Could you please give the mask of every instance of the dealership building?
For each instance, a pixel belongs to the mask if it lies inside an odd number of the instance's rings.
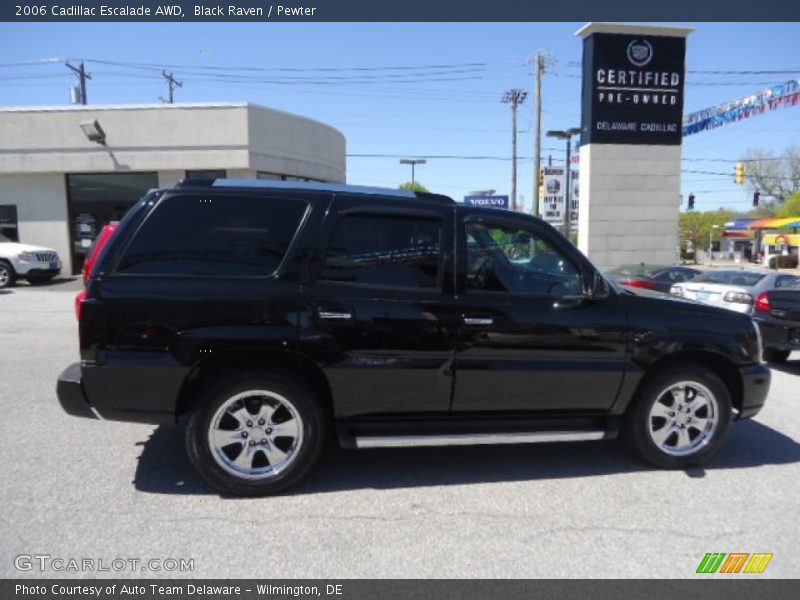
[[[21,242],[54,248],[64,260],[63,274],[78,271],[88,247],[103,224],[119,219],[127,209],[149,189],[170,186],[183,179],[226,177],[345,183],[345,138],[338,130],[314,120],[244,102],[197,104],[38,107],[0,108],[0,230],[5,236]]]

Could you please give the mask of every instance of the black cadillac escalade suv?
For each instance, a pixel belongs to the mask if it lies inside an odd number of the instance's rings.
[[[502,210],[468,207],[443,196],[340,185],[219,180],[185,182],[172,189],[152,191],[130,210],[100,254],[75,307],[79,318],[81,361],[60,375],[56,392],[65,411],[75,416],[169,424],[186,418],[186,451],[200,475],[226,494],[259,495],[278,491],[298,481],[312,466],[330,432],[346,448],[595,440],[622,436],[640,457],[659,467],[680,468],[705,462],[721,447],[732,419],[754,416],[765,402],[771,374],[762,362],[758,330],[749,316],[672,298],[644,297],[612,287],[583,255],[552,227],[533,217]]]

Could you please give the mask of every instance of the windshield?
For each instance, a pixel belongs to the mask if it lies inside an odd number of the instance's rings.
[[[709,271],[699,275],[691,281],[694,283],[715,283],[720,284],[745,286],[749,287],[754,286],[765,277],[765,274],[753,272],[735,271]]]
[[[0,234],[0,243],[13,243],[13,240],[10,239],[1,233]]]

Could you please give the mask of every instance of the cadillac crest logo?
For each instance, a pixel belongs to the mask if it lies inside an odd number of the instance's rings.
[[[632,40],[627,48],[627,56],[629,60],[634,66],[643,67],[647,65],[653,58],[653,49],[651,44],[645,40]]]

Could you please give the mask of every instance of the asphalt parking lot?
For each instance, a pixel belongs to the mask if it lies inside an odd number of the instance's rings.
[[[72,303],[78,280],[34,288],[23,284],[0,293],[0,405],[2,409],[1,576],[95,576],[99,573],[17,571],[14,562],[19,554],[43,554],[66,558],[194,559],[194,577],[432,578],[691,577],[706,552],[771,552],[775,555],[764,574],[746,577],[797,577],[800,573],[800,501],[800,352],[775,370],[768,404],[755,420],[735,424],[725,449],[707,469],[672,472],[655,471],[633,460],[617,442],[491,447],[354,451],[333,450],[325,455],[312,474],[289,495],[263,499],[222,499],[194,475],[185,456],[180,428],[93,421],[66,416],[57,403],[53,389],[60,370],[78,358],[77,330]],[[115,575],[177,576],[181,573],[120,573]]]

